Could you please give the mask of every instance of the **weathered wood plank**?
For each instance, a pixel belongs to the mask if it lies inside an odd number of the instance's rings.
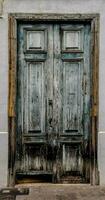
[[[16,22],[14,18],[10,17],[9,18],[9,30],[8,34],[9,40],[9,88],[8,105],[8,114],[9,118],[8,122],[9,132],[9,151],[8,155],[9,155],[8,163],[9,173],[8,184],[13,185],[14,185],[15,177],[15,161],[16,145],[16,137],[15,133],[16,127],[15,119],[16,115],[16,55],[17,57],[16,51],[17,47],[16,42]]]
[[[16,81],[16,51],[17,47],[16,40],[16,21],[12,18],[10,18],[9,21],[10,28],[9,35],[9,42],[10,40],[9,47],[9,56],[10,54],[9,61],[9,116],[11,117],[15,117],[15,110],[16,94],[16,87],[15,89]],[[13,26],[10,25],[12,24]]]
[[[98,163],[97,159],[98,145],[98,114],[99,96],[98,91],[99,85],[99,81],[98,83],[99,77],[98,78],[99,74],[99,17],[97,17],[92,21],[91,28],[91,55],[92,53],[91,62],[92,67],[93,65],[92,72],[92,86],[91,90],[92,92],[91,96],[92,94],[91,100],[92,98],[92,112],[91,110],[92,128],[91,145],[91,184],[95,185],[99,184],[99,178]]]
[[[18,20],[19,19],[26,21],[26,20],[33,21],[41,21],[42,23],[42,19],[44,21],[48,20],[46,21],[67,21],[69,20],[73,21],[71,20],[76,21],[90,21],[94,19],[94,18],[98,18],[99,17],[99,13],[93,13],[95,14],[86,13],[88,14],[84,13],[71,14],[67,14],[59,13],[61,14],[55,13],[49,13],[51,14],[47,13],[44,14],[40,13],[42,14],[36,13],[37,14],[27,13],[10,13],[10,16],[13,17]]]
[[[76,136],[85,134],[84,133],[83,128],[83,113],[84,101],[83,103],[84,95],[82,84],[83,76],[84,64],[83,59],[84,61],[84,50],[82,47],[82,51],[78,51],[78,50],[73,48],[76,46],[75,42],[72,41],[72,46],[70,50],[63,52],[62,50],[63,60],[63,137],[61,141],[63,144],[63,155],[62,159],[63,165],[63,175],[66,177],[68,173],[68,177],[72,175],[74,172],[74,176],[77,176],[78,174],[83,177],[83,161],[82,152],[83,136],[81,139],[81,143]],[[84,31],[85,27],[82,23],[82,25],[77,25],[71,24],[69,25],[63,25],[62,28],[62,32],[66,31],[71,33],[73,29],[73,33],[74,35],[74,30],[78,32],[78,31],[81,26],[82,30],[82,32],[80,31],[79,33],[77,46],[79,44],[78,48],[80,48],[80,42],[85,49],[84,42]],[[70,35],[74,38],[71,40],[75,40],[74,36]],[[66,39],[62,41],[62,42],[66,42]],[[66,135],[67,138],[64,138],[64,135]],[[73,137],[72,139],[70,138]],[[74,43],[74,47],[73,46]]]

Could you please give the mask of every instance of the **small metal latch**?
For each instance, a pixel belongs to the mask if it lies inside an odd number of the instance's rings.
[[[49,122],[50,126],[52,126],[51,123],[52,123],[53,113],[53,102],[50,98],[48,102],[49,106]]]

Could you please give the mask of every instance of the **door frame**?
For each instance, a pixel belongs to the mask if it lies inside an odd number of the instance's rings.
[[[90,169],[90,183],[91,185],[95,185],[99,184],[99,179],[98,162],[97,157],[98,145],[98,119],[99,97],[99,21],[100,17],[99,14],[58,14],[54,13],[50,14],[46,13],[47,14],[30,14],[10,13],[8,18],[9,22],[8,21],[9,29],[8,33],[9,45],[9,84],[8,105],[8,133],[9,131],[8,140],[8,185],[11,186],[15,185],[15,163],[16,141],[16,101],[17,79],[17,22],[21,21],[25,21],[29,22],[34,21],[41,23],[39,22],[48,22],[48,21],[52,22],[56,21],[57,22],[61,21],[64,22],[89,22],[91,26],[91,47],[90,45],[91,56],[90,60],[92,69],[91,70],[91,124],[90,145],[90,156],[91,160]]]

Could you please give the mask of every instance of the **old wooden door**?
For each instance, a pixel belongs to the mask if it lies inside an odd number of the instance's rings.
[[[16,179],[26,178],[30,178],[36,181],[70,182],[90,182],[90,139],[91,135],[90,118],[90,84],[91,80],[90,65],[90,25],[83,23],[68,23],[63,24],[59,22],[59,24],[55,23],[25,23],[27,22],[18,24],[18,45],[17,86],[17,116],[16,151]]]

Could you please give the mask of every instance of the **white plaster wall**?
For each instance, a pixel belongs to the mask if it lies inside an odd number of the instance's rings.
[[[100,53],[99,76],[99,136],[99,144],[98,142],[99,149],[98,153],[99,157],[98,159],[99,163],[100,177],[100,183],[105,185],[105,146],[105,100],[104,102],[105,96],[105,0],[4,0],[3,7],[2,19],[1,17],[0,20],[0,132],[8,132],[7,114],[8,96],[8,13],[14,12],[25,13],[80,13],[100,13]],[[4,177],[0,182],[1,186],[2,184],[6,185],[7,179],[7,171],[6,173],[7,167],[7,159],[5,159],[3,170],[0,170],[0,176]],[[2,150],[7,158],[8,158],[8,154],[7,150],[0,139],[0,150]],[[1,154],[0,156],[0,168],[2,159]],[[4,136],[7,141],[8,139],[9,138]],[[7,146],[7,142],[6,140],[5,143]],[[1,3],[3,0],[0,0]]]
[[[7,132],[0,132],[0,187],[2,186],[6,186],[7,184],[7,168],[8,158],[7,154],[8,150],[8,136]]]

